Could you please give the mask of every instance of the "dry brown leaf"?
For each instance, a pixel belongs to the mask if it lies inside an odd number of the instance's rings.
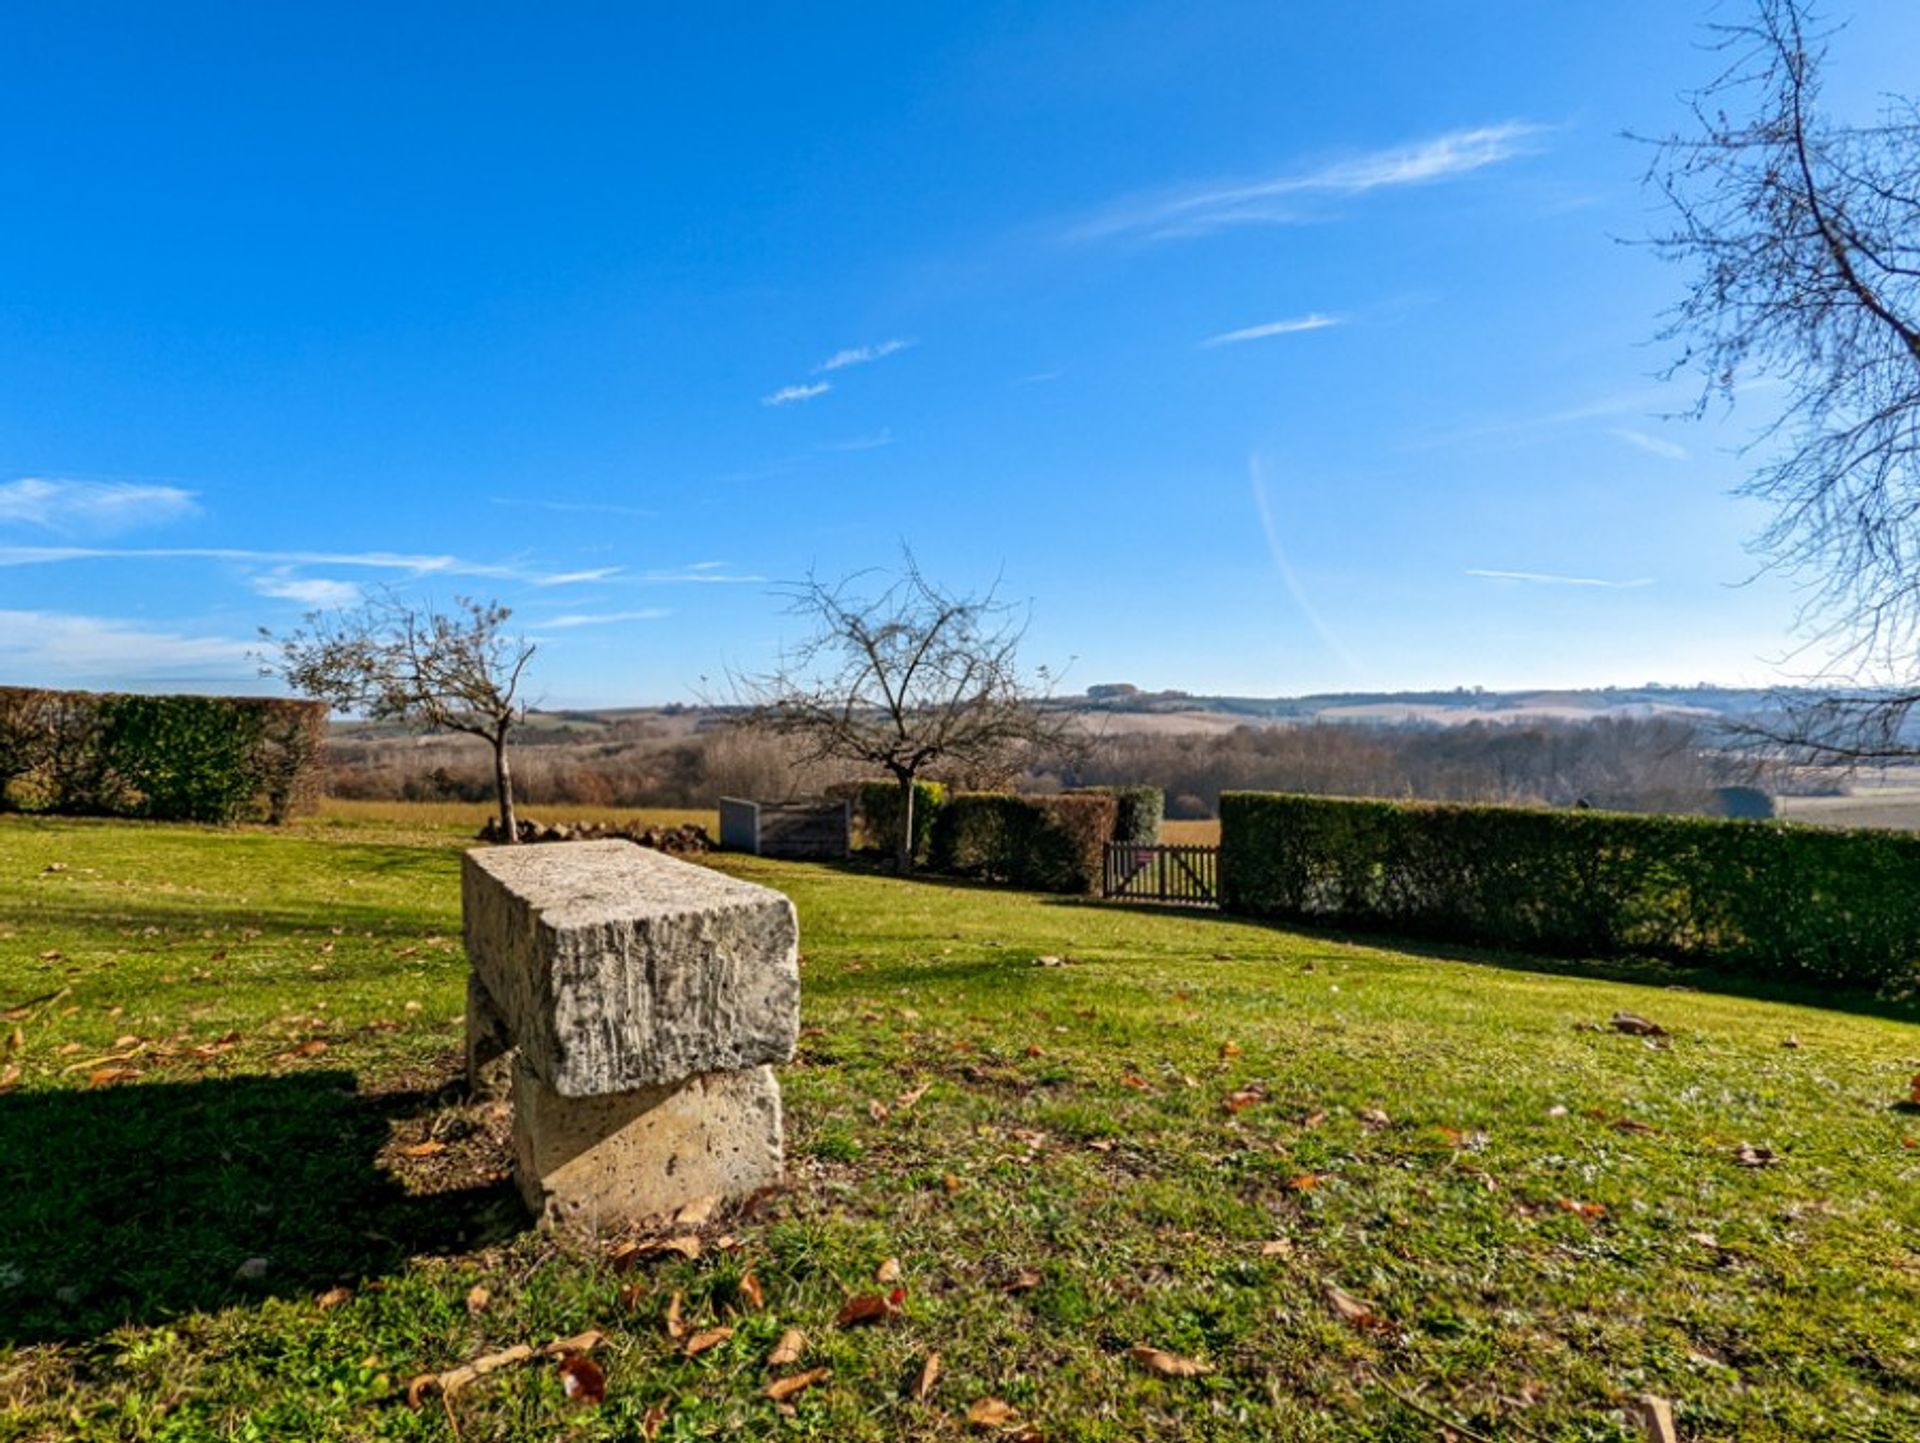
[[[1625,1409],[1627,1421],[1638,1429],[1651,1443],[1677,1443],[1678,1435],[1673,1418],[1671,1405],[1667,1400],[1651,1395],[1643,1395],[1632,1400]]]
[[[657,1404],[650,1407],[644,1416],[640,1425],[641,1435],[645,1443],[654,1443],[667,1417],[667,1410],[664,1405]]]
[[[789,1328],[783,1332],[776,1346],[767,1359],[767,1367],[780,1367],[789,1366],[798,1361],[803,1355],[806,1343],[804,1335],[800,1330]]]
[[[870,1100],[867,1108],[870,1118],[875,1122],[885,1122],[889,1116],[889,1110],[885,1104],[877,1100]]]
[[[1771,1166],[1776,1162],[1776,1156],[1770,1148],[1742,1142],[1735,1151],[1735,1160],[1739,1166],[1750,1168],[1759,1168]]]
[[[974,1401],[967,1410],[966,1419],[970,1426],[979,1430],[998,1430],[1010,1427],[1017,1421],[1017,1410],[1002,1400],[990,1396]]]
[[[589,1358],[580,1354],[568,1354],[560,1359],[558,1369],[564,1394],[571,1400],[587,1405],[597,1405],[604,1401],[606,1393],[606,1382],[603,1370]]]
[[[889,1257],[880,1264],[875,1273],[875,1282],[882,1284],[898,1283],[902,1275],[901,1265],[897,1257]]]
[[[679,1226],[695,1228],[702,1226],[709,1220],[721,1201],[720,1195],[704,1195],[691,1201],[678,1210],[675,1220]]]
[[[403,1155],[412,1158],[423,1158],[432,1156],[445,1151],[447,1145],[443,1142],[431,1139],[402,1149]]]
[[[118,1067],[107,1067],[95,1070],[89,1074],[89,1087],[94,1088],[106,1087],[137,1078],[141,1075],[137,1069]]]
[[[0,1092],[9,1091],[18,1086],[22,1075],[21,1067],[17,1063],[8,1065],[4,1070],[0,1070]]]
[[[930,1089],[931,1083],[924,1083],[916,1087],[902,1093],[897,1096],[894,1104],[897,1109],[903,1111],[913,1107]]]
[[[1224,1060],[1242,1055],[1242,1048],[1237,1044],[1231,1041],[1222,1042],[1219,1052],[1220,1058]]]
[[[831,1370],[826,1367],[818,1367],[808,1371],[772,1382],[765,1390],[766,1396],[776,1402],[783,1402],[831,1376]]]
[[[1614,1030],[1631,1035],[1656,1038],[1668,1036],[1667,1029],[1644,1017],[1622,1010],[1614,1013],[1609,1023]]]
[[[1129,1349],[1129,1357],[1149,1371],[1163,1377],[1174,1378],[1188,1378],[1204,1376],[1215,1371],[1214,1365],[1174,1354],[1140,1343]]]
[[[937,1351],[931,1351],[925,1358],[910,1391],[912,1397],[915,1401],[924,1402],[931,1396],[942,1371],[941,1354]]]
[[[1142,1077],[1136,1074],[1128,1073],[1121,1078],[1120,1085],[1138,1091],[1145,1092],[1150,1091],[1150,1084]]]
[[[835,1317],[836,1326],[847,1327],[878,1323],[899,1315],[905,1298],[905,1288],[895,1287],[889,1294],[861,1294],[848,1299]]]
[[[490,1301],[490,1290],[483,1285],[476,1284],[469,1291],[466,1297],[466,1307],[470,1316],[477,1315],[484,1310]]]
[[[675,1290],[670,1299],[664,1318],[664,1326],[668,1337],[676,1341],[685,1337],[687,1329],[682,1317],[683,1293]]]
[[[322,1039],[315,1038],[302,1043],[281,1055],[281,1060],[313,1058],[323,1054],[329,1050],[329,1043]]]
[[[1224,1104],[1226,1111],[1230,1114],[1236,1114],[1266,1100],[1266,1093],[1258,1088],[1247,1088],[1235,1092],[1226,1098]]]
[[[764,1294],[758,1279],[752,1270],[747,1270],[742,1276],[737,1286],[738,1295],[751,1309],[758,1310],[764,1307]]]
[[[734,1334],[735,1330],[727,1325],[697,1332],[687,1339],[683,1348],[684,1355],[690,1358],[701,1354],[728,1341]]]
[[[957,1194],[962,1188],[962,1181],[956,1174],[949,1173],[944,1176],[943,1181],[944,1190],[950,1195]]]
[[[1294,1251],[1294,1245],[1289,1239],[1281,1238],[1267,1241],[1261,1245],[1260,1254],[1264,1257],[1280,1257],[1291,1256]]]
[[[23,1050],[25,1046],[25,1038],[23,1030],[18,1027],[14,1027],[9,1034],[7,1041],[7,1051],[16,1052]]]
[[[438,1393],[449,1398],[475,1380],[501,1368],[540,1356],[564,1357],[569,1355],[589,1353],[603,1341],[603,1335],[594,1329],[579,1335],[551,1342],[536,1350],[527,1344],[519,1344],[440,1372],[416,1375],[408,1384],[406,1395],[409,1406],[417,1409],[426,1397]]]
[[[1040,1286],[1043,1279],[1039,1272],[1031,1270],[1023,1270],[1001,1285],[1003,1291],[1010,1294],[1017,1294],[1030,1291]]]
[[[1301,1126],[1308,1129],[1317,1129],[1325,1122],[1327,1114],[1324,1110],[1313,1110],[1302,1121]]]
[[[698,1258],[701,1251],[701,1241],[696,1235],[685,1235],[662,1239],[654,1239],[643,1242],[628,1242],[618,1245],[608,1257],[615,1269],[626,1270],[642,1259],[667,1254],[676,1254],[690,1260]]]
[[[1359,1331],[1386,1331],[1392,1326],[1368,1305],[1346,1293],[1336,1285],[1329,1283],[1325,1285],[1325,1296],[1340,1319]]]
[[[1562,1211],[1590,1220],[1596,1220],[1607,1216],[1607,1208],[1601,1204],[1590,1202],[1583,1202],[1563,1197],[1556,1199],[1556,1206]]]
[[[1024,1050],[1024,1055],[1031,1059],[1037,1059],[1044,1055],[1043,1050],[1036,1044],[1029,1044]]]
[[[330,1310],[348,1302],[352,1296],[352,1290],[343,1286],[336,1286],[318,1295],[315,1300],[317,1306],[323,1310]]]
[[[1358,1111],[1357,1118],[1362,1124],[1370,1129],[1378,1130],[1387,1128],[1391,1126],[1390,1116],[1383,1110],[1376,1108],[1369,1108]]]
[[[1286,1185],[1289,1190],[1296,1192],[1303,1192],[1312,1190],[1318,1187],[1321,1180],[1319,1176],[1311,1173],[1305,1173],[1291,1177]]]

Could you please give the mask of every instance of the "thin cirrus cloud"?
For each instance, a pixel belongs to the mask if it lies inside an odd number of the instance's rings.
[[[1464,573],[1474,578],[1538,585],[1617,590],[1629,590],[1645,588],[1654,585],[1652,578],[1639,578],[1623,581],[1553,573],[1477,568],[1470,568]]]
[[[827,373],[853,366],[866,364],[892,355],[909,348],[915,344],[911,339],[891,338],[877,344],[841,349],[815,367],[814,374]]]
[[[671,610],[664,608],[646,608],[605,613],[569,613],[535,623],[540,629],[569,629],[634,622],[657,620],[671,615]]]
[[[602,581],[621,575],[622,567],[602,567],[573,571],[552,571],[517,563],[483,563],[454,556],[377,551],[364,552],[272,551],[241,548],[161,547],[116,548],[71,546],[15,546],[0,546],[0,568],[97,560],[206,560],[285,568],[308,566],[346,567],[398,572],[414,580],[433,576],[474,577],[513,581],[543,587]]]
[[[209,680],[238,682],[254,678],[258,643],[234,638],[189,635],[119,619],[32,610],[0,610],[0,658],[11,675],[28,680],[159,686]]]
[[[1518,120],[1454,131],[1311,168],[1287,170],[1251,181],[1195,185],[1124,199],[1068,229],[1063,238],[1074,243],[1128,238],[1149,241],[1196,237],[1235,227],[1302,224],[1315,218],[1314,202],[1363,196],[1381,190],[1431,184],[1463,177],[1537,151],[1544,126]]]
[[[0,485],[0,524],[26,525],[63,535],[110,535],[145,526],[161,524],[191,516],[198,511],[194,493],[175,486],[124,482],[99,482],[36,477],[25,477]]]
[[[1222,333],[1208,338],[1198,343],[1200,348],[1212,348],[1287,335],[1306,333],[1329,328],[1343,323],[1339,318],[1311,312],[1305,316],[1251,326]]]
[[[832,390],[832,383],[823,381],[814,383],[787,385],[761,398],[761,405],[769,407],[781,407],[813,399]]]
[[[1663,458],[1677,461],[1689,459],[1690,453],[1686,448],[1672,441],[1635,429],[1617,426],[1610,431],[1616,438],[1638,449]]]
[[[281,572],[253,578],[251,583],[256,593],[269,598],[293,601],[305,606],[326,609],[356,606],[365,595],[356,583],[330,578],[302,577]]]

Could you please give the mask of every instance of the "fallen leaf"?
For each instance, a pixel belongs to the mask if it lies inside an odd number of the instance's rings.
[[[1039,1272],[1031,1270],[1023,1270],[1001,1285],[1001,1290],[1009,1294],[1017,1294],[1030,1291],[1040,1286],[1043,1279]]]
[[[932,1350],[925,1358],[910,1390],[911,1397],[916,1401],[925,1402],[931,1395],[941,1374],[942,1366],[940,1353]]]
[[[664,1327],[668,1337],[676,1341],[685,1337],[687,1329],[682,1317],[683,1293],[675,1290],[670,1299],[664,1318]]]
[[[1359,1111],[1357,1115],[1358,1119],[1364,1126],[1375,1130],[1384,1129],[1391,1126],[1391,1120],[1388,1114],[1379,1108],[1369,1108]]]
[[[687,1339],[683,1348],[684,1355],[690,1358],[701,1354],[728,1341],[734,1334],[735,1330],[727,1325],[697,1332]]]
[[[889,1110],[885,1104],[877,1100],[870,1100],[867,1108],[870,1118],[875,1122],[885,1122],[889,1116]]]
[[[1017,1410],[1002,1400],[990,1396],[976,1401],[967,1409],[966,1420],[970,1426],[979,1430],[997,1430],[1011,1427],[1017,1419]]]
[[[887,1294],[861,1294],[848,1299],[836,1315],[835,1326],[846,1327],[877,1323],[899,1315],[902,1310],[905,1294],[904,1288],[897,1287]]]
[[[343,1286],[336,1286],[318,1295],[314,1301],[321,1310],[329,1310],[339,1307],[351,1299],[352,1290]]]
[[[23,1030],[18,1027],[14,1027],[9,1034],[6,1045],[9,1052],[17,1052],[23,1050],[25,1045],[25,1038]]]
[[[701,1251],[701,1240],[695,1235],[685,1235],[662,1239],[654,1239],[643,1242],[626,1242],[617,1246],[609,1256],[609,1260],[616,1269],[623,1270],[630,1268],[640,1259],[668,1254],[676,1254],[690,1260],[697,1258]]]
[[[947,1173],[943,1179],[943,1186],[948,1195],[958,1194],[962,1187],[961,1179],[953,1173]]]
[[[1636,1036],[1659,1038],[1668,1036],[1667,1029],[1644,1017],[1623,1010],[1615,1012],[1610,1020],[1610,1026],[1616,1031]]]
[[[1910,1096],[1909,1101],[1916,1106],[1920,1106],[1920,1074],[1916,1074],[1912,1079],[1910,1085]]]
[[[1649,1135],[1657,1133],[1658,1129],[1644,1122],[1623,1116],[1613,1120],[1609,1125],[1614,1131],[1634,1135]]]
[[[1286,1185],[1289,1190],[1296,1192],[1305,1192],[1317,1188],[1321,1180],[1319,1176],[1311,1173],[1305,1173],[1291,1177]]]
[[[1290,1239],[1281,1238],[1267,1241],[1261,1245],[1260,1254],[1264,1257],[1280,1257],[1291,1256],[1294,1251],[1294,1246]]]
[[[1324,1110],[1313,1110],[1302,1121],[1301,1126],[1308,1129],[1316,1129],[1324,1123],[1327,1115]]]
[[[1222,1060],[1228,1059],[1242,1055],[1242,1048],[1234,1042],[1226,1041],[1221,1044],[1219,1054]]]
[[[780,1367],[789,1366],[798,1361],[803,1355],[806,1341],[803,1333],[797,1329],[790,1328],[785,1330],[767,1360],[767,1367]]]
[[[890,1284],[898,1282],[902,1274],[901,1266],[897,1257],[889,1257],[878,1266],[875,1275],[875,1282],[883,1284]]]
[[[1029,1044],[1025,1049],[1025,1056],[1031,1059],[1037,1059],[1044,1055],[1043,1050],[1036,1044]]]
[[[1561,1211],[1590,1220],[1596,1220],[1606,1216],[1608,1210],[1604,1205],[1592,1202],[1583,1202],[1568,1198],[1562,1197],[1556,1200],[1556,1205]]]
[[[764,1297],[762,1289],[753,1271],[749,1269],[741,1277],[737,1286],[738,1295],[752,1310],[758,1310],[764,1307]]]
[[[1103,1153],[1109,1153],[1114,1150],[1115,1144],[1112,1139],[1098,1139],[1087,1144],[1091,1149]]]
[[[1743,1141],[1735,1151],[1735,1161],[1742,1167],[1759,1168],[1773,1165],[1777,1159],[1772,1150],[1764,1146],[1756,1146]]]
[[[679,1226],[696,1228],[705,1224],[719,1205],[721,1199],[718,1194],[703,1196],[690,1201],[678,1210],[675,1220]]]
[[[1161,1376],[1171,1378],[1189,1378],[1208,1375],[1216,1370],[1213,1365],[1167,1352],[1141,1343],[1129,1349],[1129,1356],[1147,1370]]]
[[[94,1088],[109,1086],[140,1077],[138,1069],[119,1067],[107,1067],[95,1070],[89,1074],[89,1087]]]
[[[414,1158],[423,1158],[433,1156],[446,1150],[446,1143],[430,1139],[402,1149],[403,1156]]]
[[[656,1404],[649,1408],[643,1418],[640,1426],[642,1439],[647,1443],[654,1443],[667,1417],[667,1409],[662,1405]]]
[[[476,1316],[486,1308],[491,1298],[489,1289],[482,1285],[475,1284],[469,1291],[466,1298],[466,1307],[470,1316]]]
[[[900,1094],[896,1097],[894,1106],[898,1110],[904,1111],[910,1108],[916,1103],[930,1090],[931,1084],[925,1083]]]
[[[1121,1078],[1120,1085],[1135,1090],[1145,1092],[1150,1090],[1150,1084],[1143,1078],[1136,1074],[1128,1073]]]
[[[571,1400],[588,1405],[597,1405],[605,1400],[606,1382],[602,1369],[589,1358],[580,1354],[569,1354],[560,1359],[558,1369],[564,1394]]]
[[[1678,1436],[1673,1418],[1671,1404],[1665,1399],[1650,1395],[1643,1395],[1632,1399],[1625,1410],[1627,1421],[1634,1426],[1652,1443],[1678,1443]]]
[[[1266,1093],[1257,1087],[1237,1091],[1226,1098],[1224,1104],[1226,1111],[1230,1114],[1236,1114],[1266,1100]]]
[[[766,1396],[776,1402],[782,1402],[831,1376],[831,1370],[826,1367],[819,1367],[773,1382],[765,1390]]]
[[[22,1075],[21,1069],[18,1064],[9,1064],[4,1070],[0,1070],[0,1092],[9,1091],[18,1086]]]

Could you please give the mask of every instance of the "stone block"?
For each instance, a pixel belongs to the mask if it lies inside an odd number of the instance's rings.
[[[712,1074],[610,1096],[567,1097],[554,1090],[520,1060],[513,1069],[515,1177],[527,1205],[546,1226],[597,1228],[670,1215],[696,1199],[714,1196],[737,1198],[780,1182],[783,1170],[781,1098],[771,1067]]]
[[[481,848],[467,852],[462,872],[466,947],[474,972],[513,1041],[524,1071],[560,1097],[584,1099],[676,1084],[695,1075],[754,1068],[791,1059],[799,1023],[798,928],[792,903],[777,892],[619,840]]]

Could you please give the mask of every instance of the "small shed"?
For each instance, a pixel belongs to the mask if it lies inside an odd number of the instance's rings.
[[[849,857],[851,846],[851,801],[812,801],[760,802],[737,798],[720,799],[720,844],[726,848],[774,858],[794,860],[841,860]]]

